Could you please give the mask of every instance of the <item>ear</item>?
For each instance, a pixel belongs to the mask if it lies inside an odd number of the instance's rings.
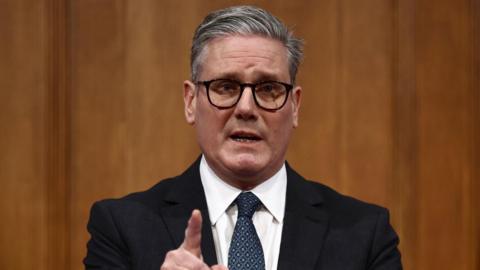
[[[299,110],[301,103],[301,99],[302,89],[300,86],[296,86],[292,91],[292,95],[293,111],[293,126],[295,129],[298,125],[298,122]]]
[[[184,109],[186,120],[188,124],[192,125],[195,123],[196,101],[195,85],[190,81],[186,80],[183,84],[184,91],[183,96],[184,94]]]

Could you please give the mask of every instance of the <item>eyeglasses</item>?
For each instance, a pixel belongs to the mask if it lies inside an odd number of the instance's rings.
[[[262,109],[272,111],[280,109],[285,105],[290,91],[292,90],[293,86],[286,83],[274,81],[267,81],[256,83],[241,83],[237,81],[228,79],[215,79],[213,80],[196,82],[196,84],[200,84],[205,86],[209,102],[214,106],[221,109],[233,108],[239,101],[245,88],[250,87],[251,88],[256,105]]]

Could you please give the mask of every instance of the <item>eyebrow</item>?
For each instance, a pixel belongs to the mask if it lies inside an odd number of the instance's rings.
[[[245,82],[248,83],[253,83],[265,81],[280,81],[279,77],[272,73],[265,72],[261,72],[261,73],[254,75],[254,80],[250,82]],[[219,75],[211,79],[227,79],[239,81],[244,81],[240,78],[242,77],[240,73],[232,72],[227,72],[225,73],[220,73]]]

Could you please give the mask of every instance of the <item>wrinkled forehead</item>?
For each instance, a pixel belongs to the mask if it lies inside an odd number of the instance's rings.
[[[210,68],[208,65],[222,66],[226,71],[230,68],[229,63],[235,63],[247,62],[252,64],[256,62],[263,63],[272,73],[283,73],[288,72],[289,63],[288,52],[287,48],[279,41],[275,39],[258,35],[227,35],[214,38],[205,43],[198,57],[198,62],[199,74],[202,74],[202,71]]]

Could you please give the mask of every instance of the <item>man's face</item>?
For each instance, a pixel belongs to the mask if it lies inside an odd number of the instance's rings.
[[[185,111],[187,122],[195,126],[200,147],[209,165],[219,177],[230,184],[243,189],[249,189],[266,180],[277,172],[283,164],[289,140],[292,132],[298,123],[298,111],[300,103],[301,87],[296,87],[290,92],[287,102],[281,109],[274,111],[266,111],[256,106],[251,88],[247,87],[244,91],[238,103],[233,108],[225,109],[218,109],[209,103],[204,85],[196,85],[189,81],[184,81],[184,91]],[[226,78],[235,80],[245,83],[254,83],[269,80],[290,83],[287,55],[287,50],[280,42],[259,36],[230,36],[211,40],[204,49],[199,80],[203,81]],[[243,137],[255,139],[240,139]]]

